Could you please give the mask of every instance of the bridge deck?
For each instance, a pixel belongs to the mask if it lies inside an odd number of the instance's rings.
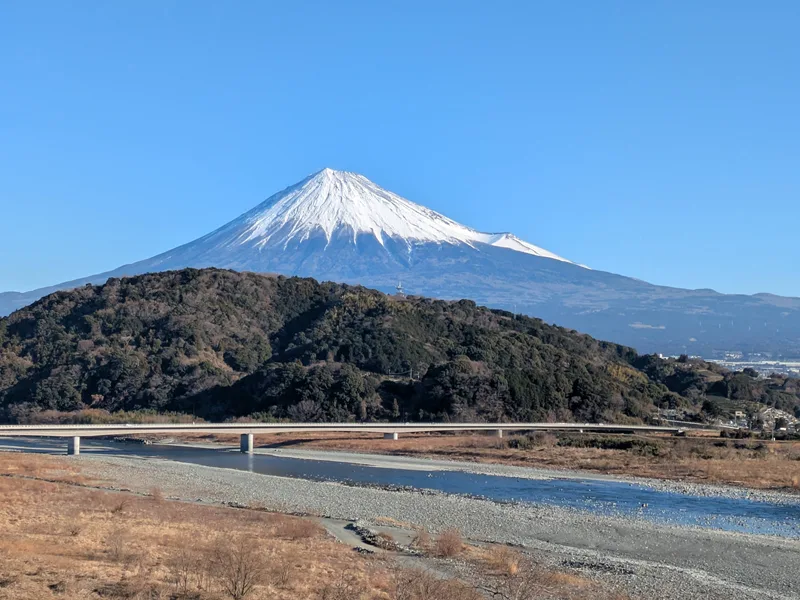
[[[199,423],[195,424],[138,424],[86,425],[0,425],[0,437],[88,437],[142,434],[203,433],[255,434],[264,433],[315,432],[372,433],[408,433],[462,431],[567,431],[571,430],[580,431],[631,433],[640,432],[676,434],[683,430],[679,427],[671,427],[636,425],[622,425],[587,423],[245,423],[227,423],[219,424]]]

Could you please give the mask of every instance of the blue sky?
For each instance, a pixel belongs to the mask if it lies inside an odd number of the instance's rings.
[[[147,0],[110,2],[5,2],[0,5],[0,290],[26,290],[106,270],[158,253],[211,231],[282,188],[325,166],[359,172],[385,187],[480,230],[512,232],[576,262],[662,284],[748,293],[765,291],[800,296],[798,225],[800,218],[800,3],[792,1],[607,2],[176,2]]]

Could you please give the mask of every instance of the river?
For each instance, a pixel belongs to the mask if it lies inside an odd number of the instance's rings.
[[[775,502],[733,497],[696,495],[658,489],[645,485],[610,479],[573,476],[539,478],[535,479],[471,473],[456,470],[387,468],[346,463],[256,454],[248,455],[232,450],[82,439],[82,454],[109,455],[160,459],[207,466],[318,481],[334,481],[356,486],[398,487],[480,497],[500,502],[554,505],[597,514],[639,518],[655,522],[800,539],[800,502]],[[0,439],[0,448],[57,454],[64,454],[64,439]]]

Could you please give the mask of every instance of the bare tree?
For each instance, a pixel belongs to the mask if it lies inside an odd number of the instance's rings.
[[[230,540],[220,538],[212,549],[214,575],[223,591],[233,600],[242,600],[251,594],[256,587],[265,581],[267,569],[266,560],[257,545],[257,541],[253,538],[245,536],[240,536]]]
[[[200,561],[200,557],[192,549],[189,545],[182,545],[175,554],[167,561],[167,565],[170,575],[170,580],[175,589],[176,593],[178,597],[185,597],[189,594],[196,571]]]
[[[110,532],[105,540],[105,545],[109,558],[114,561],[122,563],[126,565],[131,563],[135,557],[135,553],[132,548],[132,543],[133,537],[129,529],[121,526],[117,526]]]
[[[287,414],[292,420],[302,422],[312,422],[320,420],[322,412],[321,406],[316,402],[312,400],[303,400],[291,406],[287,409]]]
[[[290,557],[282,556],[277,560],[273,560],[270,570],[270,581],[281,588],[286,588],[292,580],[294,566]]]

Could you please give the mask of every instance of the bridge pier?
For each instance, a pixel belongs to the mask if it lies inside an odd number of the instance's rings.
[[[400,435],[396,432],[391,432],[389,433],[384,433],[384,439],[393,440],[398,440]]]
[[[242,453],[253,454],[254,446],[254,436],[251,432],[247,434],[241,434],[240,439],[240,450]]]
[[[76,455],[74,456],[80,455],[80,437],[75,436],[68,439],[67,452],[68,455]]]

